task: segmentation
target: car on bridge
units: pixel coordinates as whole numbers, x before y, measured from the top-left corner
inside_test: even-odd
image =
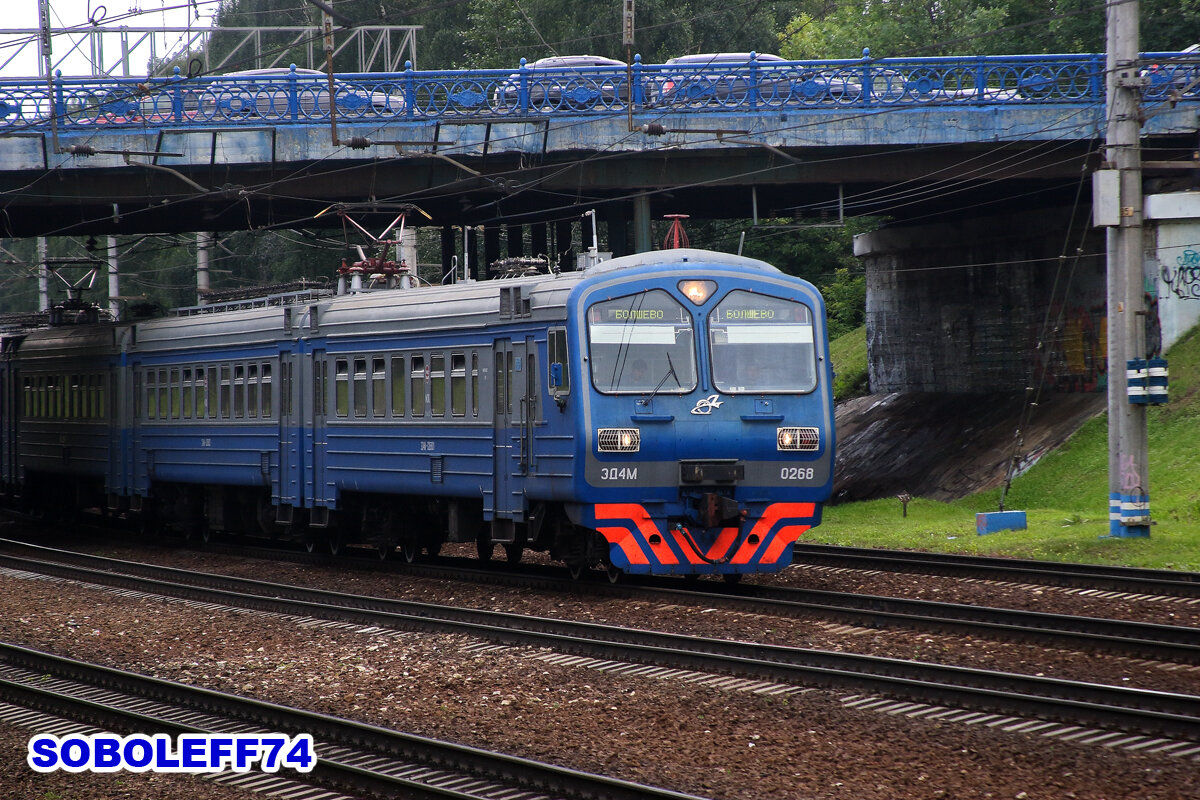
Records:
[[[238,119],[250,117],[285,119],[295,116],[300,118],[323,117],[329,112],[329,79],[327,73],[315,69],[297,68],[265,68],[231,72],[217,77],[214,81],[189,87],[184,113],[195,110],[199,119]],[[403,97],[388,91],[379,91],[378,87],[385,84],[377,81],[375,86],[367,88],[340,78],[334,78],[334,90],[338,117],[388,117],[403,113],[405,107]]]
[[[629,85],[623,72],[629,67],[626,62],[602,56],[589,55],[547,56],[524,66],[524,76],[529,108],[544,111],[602,108],[629,103]],[[492,100],[493,109],[502,113],[514,111],[521,107],[522,73],[514,73],[494,89]]]
[[[731,52],[685,55],[668,60],[655,78],[658,85],[653,95],[653,105],[695,107],[708,105],[739,106],[745,103],[751,88],[757,89],[759,101],[764,105],[805,104],[827,101],[845,102],[861,95],[863,86],[854,80],[851,71],[803,69],[797,68],[778,55],[764,53]],[[748,76],[752,62],[759,70],[757,79],[752,83]]]

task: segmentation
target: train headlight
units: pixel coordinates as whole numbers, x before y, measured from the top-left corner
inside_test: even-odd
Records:
[[[597,431],[598,450],[602,452],[638,452],[640,448],[640,430],[636,428],[604,428]]]
[[[703,304],[717,289],[717,285],[714,281],[708,280],[685,280],[679,282],[678,287],[681,292],[694,304],[698,306]]]
[[[814,451],[818,449],[820,440],[818,428],[813,427],[783,427],[777,429],[777,449],[781,451]]]

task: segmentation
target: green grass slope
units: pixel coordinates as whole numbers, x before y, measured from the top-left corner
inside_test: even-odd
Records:
[[[996,489],[947,504],[918,498],[908,503],[906,517],[899,499],[886,499],[826,508],[823,524],[802,537],[808,542],[990,555],[1200,571],[1200,329],[1196,328],[1168,352],[1170,379],[1168,405],[1150,408],[1148,415],[1150,478],[1151,536],[1143,538],[1109,538],[1107,416],[1102,416],[1086,424],[1064,446],[1042,458],[1032,469],[1015,479],[1003,502],[1006,509],[1026,511],[1029,529],[978,536],[975,530],[975,513],[999,510],[1000,492]]]
[[[868,385],[866,326],[865,324],[830,342],[830,353],[834,371],[834,394],[836,403],[867,393]]]

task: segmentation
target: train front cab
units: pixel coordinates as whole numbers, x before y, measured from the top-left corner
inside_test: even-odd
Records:
[[[792,546],[800,534],[819,523],[822,504],[831,491],[834,453],[832,391],[823,302],[816,288],[758,261],[708,254],[707,260],[651,270],[614,270],[607,280],[597,276],[577,289],[571,324],[580,348],[578,368],[584,386],[578,497],[584,500],[567,509],[575,523],[604,537],[608,566],[630,573],[677,574],[720,574],[733,581],[745,573],[777,571],[791,562]]]

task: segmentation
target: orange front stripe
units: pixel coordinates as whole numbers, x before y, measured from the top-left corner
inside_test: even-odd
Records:
[[[633,535],[628,529],[621,527],[601,527],[597,529],[611,545],[615,545],[619,547],[630,564],[644,565],[649,563],[647,557],[634,539]]]

